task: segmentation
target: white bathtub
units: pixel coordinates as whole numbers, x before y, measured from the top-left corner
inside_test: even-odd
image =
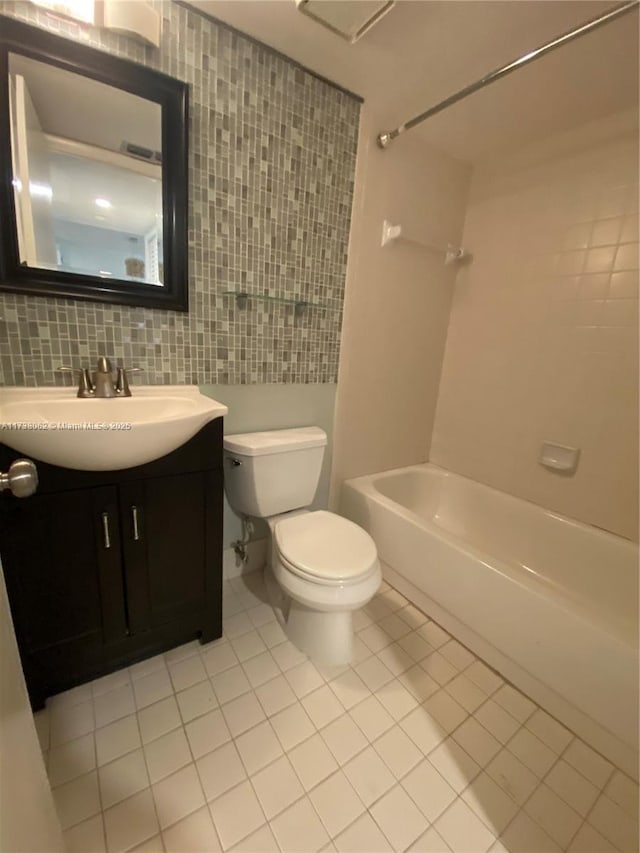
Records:
[[[577,522],[429,464],[347,480],[343,487],[341,512],[370,532],[377,545],[387,579],[455,636],[628,774],[638,777],[638,547],[627,540]]]

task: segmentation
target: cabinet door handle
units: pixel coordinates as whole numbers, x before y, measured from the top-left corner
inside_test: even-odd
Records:
[[[133,532],[133,537],[134,541],[138,541],[140,539],[138,521],[138,510],[137,506],[133,505],[131,507],[132,518]]]
[[[104,546],[105,550],[111,549],[110,528],[110,521],[108,512],[102,512],[102,519],[104,542]]]

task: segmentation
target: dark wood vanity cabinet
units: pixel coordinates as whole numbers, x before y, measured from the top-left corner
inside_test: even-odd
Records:
[[[20,500],[7,493],[0,494],[0,551],[17,638],[33,708],[42,707],[45,697],[196,637],[205,643],[222,635],[222,419],[215,419],[179,449],[161,459],[136,468],[107,472],[86,472],[59,468],[36,461],[40,482],[35,496]],[[0,471],[21,455],[0,444]]]

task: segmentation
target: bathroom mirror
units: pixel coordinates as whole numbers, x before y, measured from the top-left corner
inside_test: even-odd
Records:
[[[183,83],[144,67],[0,16],[0,290],[181,310],[187,310],[187,86]]]

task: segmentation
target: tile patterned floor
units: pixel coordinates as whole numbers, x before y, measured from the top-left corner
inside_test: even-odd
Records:
[[[166,851],[172,853],[227,851],[425,851],[540,853],[564,850],[574,853],[636,852],[638,786],[501,678],[387,584],[367,607],[355,615],[357,634],[353,666],[333,668],[316,667],[286,639],[265,599],[260,574],[225,582],[224,639],[203,647],[194,642],[50,699],[36,721],[58,810],[70,851]]]

